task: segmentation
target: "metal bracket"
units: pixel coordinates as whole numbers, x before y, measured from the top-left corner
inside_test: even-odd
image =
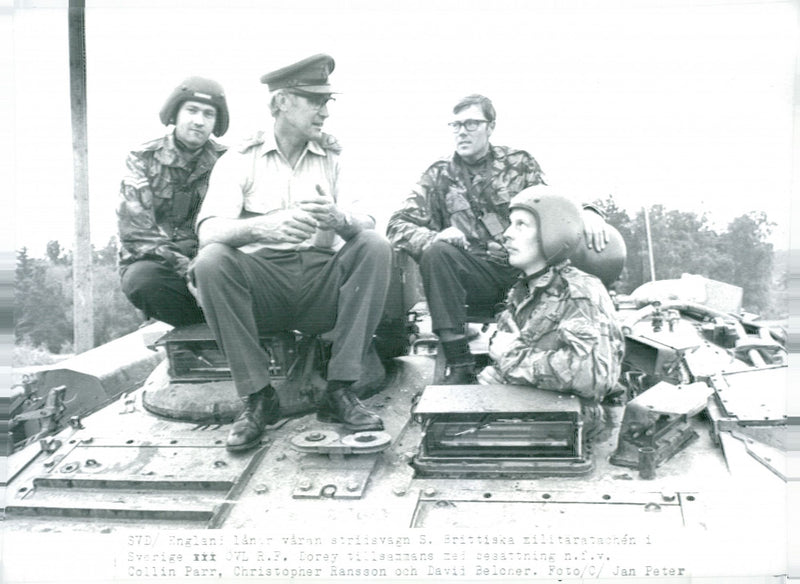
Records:
[[[57,423],[58,419],[65,408],[64,403],[64,396],[67,386],[61,385],[50,390],[47,396],[44,406],[34,410],[23,412],[13,417],[11,421],[13,426],[20,422],[31,420],[42,420],[43,430]]]
[[[377,460],[376,456],[345,456],[353,454],[367,455],[378,453],[388,448],[391,443],[391,436],[385,432],[360,432],[342,436],[333,431],[311,430],[295,435],[291,441],[292,447],[298,451],[310,454],[328,454],[326,458],[309,458],[309,464],[302,469],[297,482],[293,488],[292,497],[296,499],[357,499],[363,497],[369,477],[373,471]]]
[[[296,499],[359,499],[363,497],[370,477],[377,462],[377,457],[373,456],[344,458],[337,460],[327,460],[323,459],[312,466],[302,468],[297,482],[292,490],[292,497]]]
[[[391,444],[391,436],[385,432],[360,432],[347,435],[342,437],[335,432],[329,431],[312,430],[294,436],[291,441],[292,447],[301,452],[335,455],[358,454],[369,454],[383,451]]]
[[[640,449],[654,449],[654,459],[647,464],[657,466],[668,460],[699,436],[690,428],[689,419],[706,407],[711,390],[706,384],[701,382],[685,385],[673,385],[667,382],[660,382],[627,404],[619,433],[618,446],[610,458],[611,464],[635,468],[644,463]]]

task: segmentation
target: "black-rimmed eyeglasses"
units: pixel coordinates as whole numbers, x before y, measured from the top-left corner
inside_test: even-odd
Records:
[[[477,130],[481,123],[489,123],[489,120],[484,120],[468,119],[460,121],[455,121],[448,123],[448,124],[454,133],[459,132],[461,127],[470,132]]]

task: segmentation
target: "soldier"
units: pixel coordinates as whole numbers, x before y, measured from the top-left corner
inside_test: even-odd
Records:
[[[520,270],[521,274],[509,292],[505,310],[500,314],[496,332],[491,338],[489,352],[492,363],[478,374],[478,382],[484,384],[502,383],[531,385],[538,388],[574,394],[580,398],[587,432],[599,429],[602,418],[600,403],[618,381],[624,349],[623,334],[615,320],[613,304],[602,282],[597,278],[570,265],[569,256],[581,237],[582,222],[578,208],[568,199],[536,189],[525,189],[510,201],[510,225],[504,235],[510,265]]]
[[[121,288],[131,303],[149,316],[176,326],[202,322],[203,314],[186,283],[187,266],[197,251],[197,240],[194,228],[194,222],[207,189],[211,170],[226,148],[210,138],[210,133],[221,137],[228,129],[229,115],[223,88],[217,81],[191,76],[175,88],[160,111],[160,119],[164,125],[174,124],[174,128],[165,136],[146,143],[129,154],[126,162],[127,172],[122,180],[119,206],[117,212],[120,243]]]
[[[271,93],[272,130],[261,132],[222,159],[213,172],[208,194],[197,220],[200,251],[192,267],[200,302],[211,328],[230,365],[235,386],[246,406],[232,426],[227,442],[228,450],[243,450],[258,444],[265,426],[278,420],[280,401],[270,382],[268,357],[259,343],[259,333],[290,329],[312,334],[322,333],[332,344],[325,392],[318,416],[321,420],[342,423],[349,431],[382,430],[382,420],[363,406],[350,389],[362,375],[362,363],[380,319],[388,291],[392,249],[387,240],[374,231],[374,219],[348,211],[341,187],[339,159],[334,141],[322,133],[333,91],[327,79],[335,64],[331,56],[320,54],[262,76]]]
[[[396,248],[407,252],[418,262],[435,333],[439,336],[448,366],[448,372],[442,384],[464,384],[474,382],[474,358],[470,353],[465,328],[468,306],[491,307],[501,302],[519,272],[508,264],[506,252],[502,244],[502,234],[509,224],[508,205],[511,197],[528,187],[545,184],[539,163],[525,151],[492,145],[489,140],[495,127],[496,112],[490,100],[482,95],[470,95],[458,102],[453,109],[454,118],[449,124],[455,136],[455,154],[431,164],[406,200],[403,208],[392,215],[386,232]],[[583,214],[587,245],[601,251],[607,242],[604,219],[595,208],[587,206]]]

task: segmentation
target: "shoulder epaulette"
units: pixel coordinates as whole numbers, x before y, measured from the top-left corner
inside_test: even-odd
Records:
[[[130,152],[135,153],[152,152],[161,149],[164,145],[165,139],[164,136],[144,142],[135,148]]]
[[[332,135],[323,132],[319,140],[315,140],[317,144],[324,149],[332,152],[337,155],[341,153],[343,149],[337,139]]]
[[[431,169],[441,167],[446,167],[450,165],[453,161],[453,156],[451,152],[449,155],[444,155],[440,157],[435,161],[427,168],[425,172],[429,172]]]
[[[577,268],[569,263],[560,270],[560,274],[569,287],[573,298],[586,298],[593,299],[597,297],[597,288],[604,289],[602,282],[595,276]]]
[[[209,143],[211,147],[215,152],[222,153],[226,152],[228,148],[228,146],[222,144],[213,140],[214,139],[209,139],[208,142]]]
[[[236,150],[240,153],[244,153],[251,148],[261,146],[265,141],[263,130],[257,132],[253,135],[243,140],[237,145]]]
[[[507,146],[500,146],[492,145],[492,150],[496,158],[505,158],[513,156],[521,156],[529,158],[533,158],[532,157],[529,152],[521,149],[512,148]]]

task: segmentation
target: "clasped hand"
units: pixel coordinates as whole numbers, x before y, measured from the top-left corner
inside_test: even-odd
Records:
[[[493,363],[498,363],[509,351],[511,347],[517,343],[520,333],[516,325],[513,320],[508,323],[512,328],[512,332],[508,332],[496,330],[491,337],[489,347],[489,357]],[[505,379],[495,366],[491,365],[483,369],[477,376],[478,383],[486,385],[506,383]]]
[[[335,230],[341,227],[345,222],[345,214],[338,209],[332,198],[327,195],[318,184],[316,188],[317,195],[308,197],[297,202],[287,209],[259,217],[255,230],[258,239],[269,242],[301,243],[314,235],[318,229],[329,230]]]
[[[467,249],[469,244],[465,234],[460,230],[454,226],[450,226],[437,233],[433,240],[434,241],[444,241],[462,249]]]
[[[450,226],[437,233],[432,241],[444,241],[461,249],[468,249],[470,245],[466,235],[455,226]],[[495,241],[491,241],[487,243],[486,250],[489,256],[496,261],[503,262],[507,262],[508,258],[508,254],[503,245]]]

